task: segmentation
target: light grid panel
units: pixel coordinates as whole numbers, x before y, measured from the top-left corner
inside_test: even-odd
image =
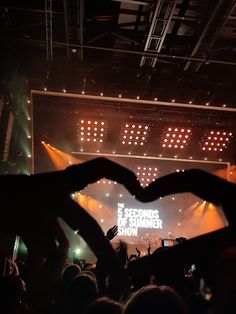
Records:
[[[137,166],[135,170],[135,172],[140,183],[140,185],[144,187],[149,185],[152,182],[156,180],[157,177],[158,179],[159,174],[159,170],[157,167],[149,166]]]
[[[145,142],[146,142],[150,132],[150,126],[149,124],[137,123],[124,123],[122,126],[120,136],[121,143],[124,145],[138,145],[143,146]]]
[[[176,149],[183,149],[187,146],[192,134],[192,132],[191,128],[177,127],[169,127],[171,126],[164,128],[162,136],[162,142],[161,144],[163,148]]]
[[[202,150],[205,151],[221,152],[227,148],[233,136],[232,132],[228,132],[223,130],[211,130],[206,132],[201,140],[201,141],[200,145]]]
[[[107,132],[107,124],[105,120],[96,120],[90,119],[86,120],[84,119],[80,119],[80,120],[77,124],[77,138],[78,136],[80,142],[83,143],[103,143]]]

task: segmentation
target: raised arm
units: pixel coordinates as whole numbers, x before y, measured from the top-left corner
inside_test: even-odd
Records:
[[[105,265],[108,272],[113,278],[113,287],[117,287],[117,293],[121,292],[125,287],[127,282],[124,270],[122,265],[119,261],[111,245],[96,220],[91,216],[78,204],[71,197],[71,193],[81,190],[91,183],[93,183],[102,178],[108,178],[124,185],[130,192],[133,195],[139,194],[141,190],[137,179],[133,172],[105,158],[98,158],[81,164],[69,167],[65,170],[38,174],[29,176],[18,175],[12,176],[2,176],[0,180],[3,183],[1,192],[2,206],[2,214],[0,220],[0,227],[7,231],[15,233],[21,236],[24,240],[28,248],[31,255],[45,257],[49,256],[51,251],[61,247],[61,243],[57,218],[61,217],[73,230],[77,230],[88,244],[96,256],[102,260]]]

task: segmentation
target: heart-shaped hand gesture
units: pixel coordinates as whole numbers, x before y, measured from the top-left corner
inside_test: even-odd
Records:
[[[236,185],[206,172],[194,169],[179,173],[174,173],[158,179],[144,189],[141,188],[134,173],[127,169],[105,158],[97,158],[81,164],[72,166],[62,171],[38,174],[30,176],[20,175],[13,175],[1,176],[1,198],[2,210],[0,222],[0,229],[20,235],[27,246],[30,256],[48,257],[57,249],[68,250],[68,242],[56,218],[61,217],[71,228],[78,231],[88,244],[98,258],[102,260],[108,271],[119,279],[124,278],[123,268],[117,259],[116,255],[97,222],[79,205],[71,199],[71,193],[80,190],[102,178],[110,179],[124,185],[129,192],[142,202],[149,202],[166,195],[174,193],[191,192],[203,199],[218,205],[222,205],[230,224],[236,224],[235,213],[235,203]]]

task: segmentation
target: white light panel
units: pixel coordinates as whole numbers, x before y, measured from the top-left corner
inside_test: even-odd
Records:
[[[210,130],[205,133],[201,141],[201,149],[204,151],[211,152],[221,152],[227,148],[233,136],[232,132],[230,132],[222,130]]]
[[[168,127],[164,129],[162,137],[162,142],[161,144],[163,148],[172,149],[183,149],[187,146],[189,141],[191,137],[192,131],[190,128],[178,127]]]
[[[101,143],[104,141],[107,130],[107,124],[105,120],[91,120],[81,119],[77,124],[77,135],[81,143]]]
[[[128,122],[123,125],[121,130],[120,139],[122,144],[130,146],[131,145],[136,146],[138,145],[143,146],[145,142],[146,142],[149,135],[150,130],[150,126],[148,124],[138,123],[132,123]]]
[[[157,167],[149,166],[137,166],[135,170],[137,177],[140,183],[140,185],[144,187],[149,185],[151,182],[155,181],[159,174],[159,170]]]

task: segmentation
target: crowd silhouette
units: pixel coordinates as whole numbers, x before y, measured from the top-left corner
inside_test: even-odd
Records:
[[[236,185],[200,169],[194,169],[169,174],[158,179],[145,188],[142,188],[133,172],[105,158],[100,157],[78,165],[69,166],[66,170],[30,175],[1,175],[1,207],[0,230],[5,233],[19,235],[27,247],[27,260],[22,264],[7,257],[1,252],[0,303],[0,313],[14,314],[57,314],[80,314],[111,313],[118,314],[155,313],[166,314],[202,313],[209,314],[234,313],[236,309],[235,303],[236,291],[236,198]],[[171,247],[158,249],[151,253],[148,246],[148,256],[141,257],[138,248],[135,256],[128,256],[126,243],[122,242],[114,250],[110,242],[117,234],[117,226],[111,227],[105,235],[98,223],[79,205],[71,197],[71,193],[82,189],[102,178],[106,178],[122,184],[139,202],[149,202],[170,194],[189,192],[222,208],[229,223],[226,227],[179,243]],[[59,216],[86,241],[97,258],[96,265],[85,263],[67,263],[69,243],[62,228],[58,222]]]

